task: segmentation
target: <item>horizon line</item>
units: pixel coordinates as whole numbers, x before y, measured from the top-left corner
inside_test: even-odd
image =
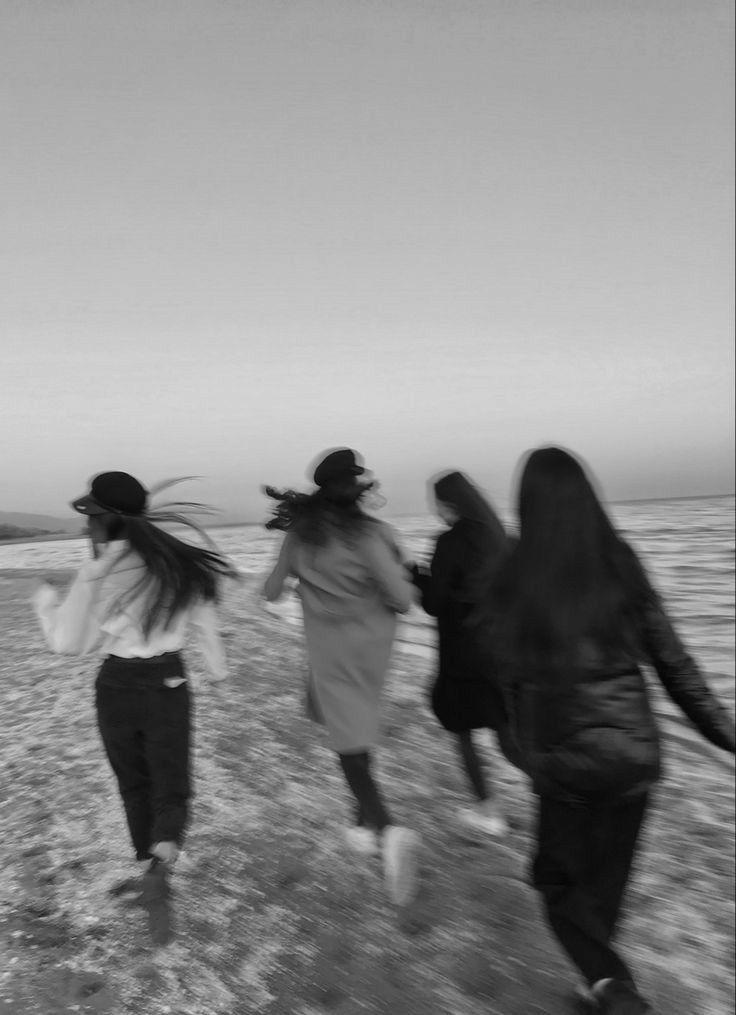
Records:
[[[619,504],[690,500],[709,499],[720,499],[736,496],[736,489],[729,492],[676,495],[619,498],[603,500],[603,504]],[[61,516],[50,514],[45,511],[37,511],[0,509],[0,514],[23,514],[51,518],[61,521],[66,520]],[[224,522],[221,525],[255,525],[262,524],[262,520],[242,519]],[[394,517],[411,517],[423,512],[409,511],[394,512],[386,512]],[[224,514],[229,512],[225,509],[216,509]]]
[[[736,496],[736,490],[729,492],[681,495],[675,496],[641,497],[606,500],[602,503],[611,505],[620,504],[645,503],[654,502],[711,499],[722,499]],[[424,512],[403,511],[394,513],[386,512],[389,516],[395,518],[416,517]],[[244,521],[224,522],[221,527],[241,525],[253,525],[266,524],[260,521]],[[431,514],[433,512],[425,512]]]

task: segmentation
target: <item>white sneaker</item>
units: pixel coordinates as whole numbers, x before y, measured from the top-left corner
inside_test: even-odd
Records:
[[[169,869],[173,869],[179,854],[179,849],[176,843],[172,841],[161,841],[152,845],[150,849],[151,855],[157,858],[166,864]]]
[[[351,851],[364,856],[373,856],[377,854],[378,850],[378,843],[376,835],[373,830],[363,826],[354,826],[344,829],[344,837],[346,844]]]
[[[419,871],[418,856],[422,838],[417,833],[404,827],[388,825],[383,832],[383,855],[385,884],[390,898],[395,905],[404,906],[410,903],[418,894],[419,886]]]
[[[590,995],[592,1000],[597,1002],[603,995],[610,984],[613,983],[613,978],[607,978],[596,981],[590,989]]]
[[[580,980],[576,985],[574,989],[575,996],[579,1002],[591,1008],[596,1004],[596,1000],[592,990],[585,981]]]
[[[652,1008],[641,996],[632,982],[607,978],[598,981],[593,985],[591,993],[594,999],[595,1011],[602,1013],[610,1013],[619,1012],[623,1015],[653,1015]]]
[[[508,823],[501,813],[490,814],[478,808],[464,808],[457,812],[457,821],[467,828],[499,838],[506,836],[509,831]]]

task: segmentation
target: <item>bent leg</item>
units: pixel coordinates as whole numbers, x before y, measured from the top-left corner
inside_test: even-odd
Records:
[[[638,839],[648,802],[648,794],[644,794],[622,801],[615,806],[602,808],[594,830],[596,863],[591,865],[590,876],[590,888],[599,902],[600,911],[610,940],[614,935],[620,912],[623,898],[630,876]]]
[[[103,675],[98,679],[96,687],[96,703],[98,727],[108,760],[116,777],[126,816],[130,836],[138,860],[144,860],[150,856],[153,816],[151,778],[146,755],[143,735],[138,723],[138,692],[135,687],[122,688]]]
[[[172,842],[181,848],[188,821],[188,804],[191,794],[190,771],[190,697],[187,683],[172,688],[161,683],[149,689],[146,734],[146,753],[151,774],[153,811],[152,843]]]
[[[348,754],[338,754],[338,758],[347,782],[357,802],[358,810],[358,824],[363,824],[380,832],[391,823],[390,817],[370,770],[370,756],[367,750]]]
[[[539,801],[537,852],[533,865],[533,883],[543,898],[549,923],[559,942],[590,984],[609,978],[633,982],[633,976],[624,962],[610,946],[610,933],[591,875],[591,864],[601,863],[595,849],[600,808],[568,803],[543,797]]]

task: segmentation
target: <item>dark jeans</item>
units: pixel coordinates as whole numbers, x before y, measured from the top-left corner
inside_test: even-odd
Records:
[[[109,656],[104,662],[96,680],[96,702],[99,731],[111,766],[116,775],[136,856],[140,861],[149,857],[151,844],[161,841],[183,842],[188,816],[188,801],[191,795],[189,766],[191,706],[187,683],[169,688],[164,680],[185,677],[181,659],[176,652],[144,660],[130,660]]]
[[[549,922],[560,943],[590,985],[607,977],[634,982],[631,972],[611,946],[624,892],[629,878],[637,841],[648,800],[647,794],[604,804],[573,804],[543,797],[539,801],[537,852],[533,865],[533,884],[543,897]]]
[[[338,754],[339,761],[348,784],[357,802],[356,813],[356,825],[365,826],[381,831],[391,822],[388,812],[383,802],[370,770],[370,754],[366,751],[348,754]]]

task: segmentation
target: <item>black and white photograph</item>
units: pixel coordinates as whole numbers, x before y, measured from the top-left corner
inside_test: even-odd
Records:
[[[728,0],[0,0],[0,335],[0,1015],[735,1015],[735,676],[734,7]]]

